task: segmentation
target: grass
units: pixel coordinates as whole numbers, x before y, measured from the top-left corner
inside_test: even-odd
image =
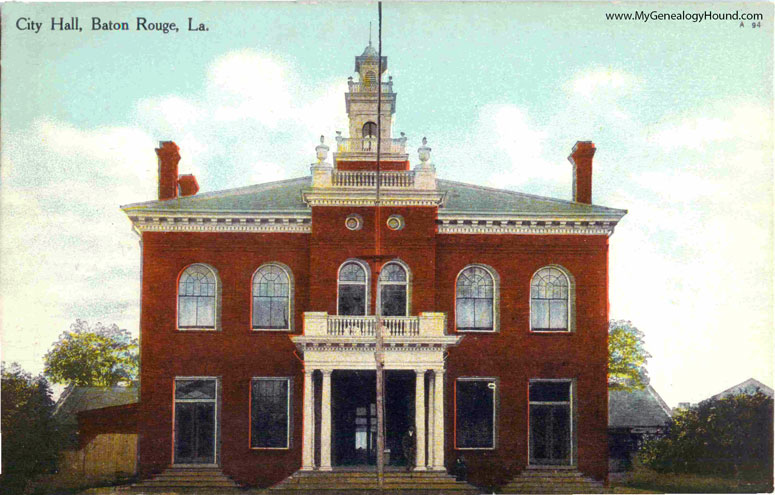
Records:
[[[610,482],[610,488],[612,493],[771,493],[773,489],[772,479],[746,480],[720,476],[685,474],[661,473],[642,467],[636,467],[620,480]],[[636,492],[626,491],[631,489],[640,490]]]

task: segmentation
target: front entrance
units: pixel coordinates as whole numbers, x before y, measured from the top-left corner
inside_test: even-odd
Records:
[[[332,460],[334,466],[343,466],[372,465],[376,464],[377,425],[376,410],[376,371],[351,371],[337,370],[332,373],[332,415],[333,431]],[[411,371],[385,371],[385,382],[386,464],[403,467],[407,463],[402,451],[401,440],[414,421],[414,394],[415,374]]]
[[[530,384],[529,396],[530,400],[529,420],[530,424],[530,463],[536,465],[568,465],[572,463],[572,396],[571,391],[573,383],[569,380],[533,380]]]
[[[175,383],[174,464],[216,464],[216,429],[217,393],[218,383],[216,379],[176,379]]]

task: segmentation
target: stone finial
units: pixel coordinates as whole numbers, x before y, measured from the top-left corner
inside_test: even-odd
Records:
[[[320,137],[320,144],[315,148],[318,161],[319,165],[323,165],[327,157],[329,151],[329,147],[324,144],[324,137],[322,134]]]
[[[423,136],[422,142],[422,146],[418,150],[419,158],[422,166],[430,165],[429,164],[431,148],[427,146],[427,138]]]

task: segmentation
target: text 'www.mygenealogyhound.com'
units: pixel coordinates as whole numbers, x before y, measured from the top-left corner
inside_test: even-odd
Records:
[[[661,12],[656,10],[652,11],[639,10],[633,12],[605,13],[606,20],[630,21],[640,21],[644,22],[655,21],[684,21],[698,23],[705,21],[759,21],[763,20],[763,14],[758,13],[734,11],[736,12],[715,12],[711,11],[697,12]]]

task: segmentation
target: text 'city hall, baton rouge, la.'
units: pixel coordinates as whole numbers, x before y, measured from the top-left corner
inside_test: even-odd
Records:
[[[91,17],[90,31],[138,31],[159,32],[165,34],[173,32],[179,32],[180,29],[176,22],[153,21],[143,17],[136,17],[135,22],[104,20],[98,17]],[[50,23],[50,31],[71,31],[82,32],[83,28],[80,17],[52,17]],[[38,34],[45,24],[28,17],[19,17],[16,22],[16,28],[21,31],[28,31]],[[209,31],[209,27],[202,23],[196,22],[189,16],[187,31],[200,32]]]

